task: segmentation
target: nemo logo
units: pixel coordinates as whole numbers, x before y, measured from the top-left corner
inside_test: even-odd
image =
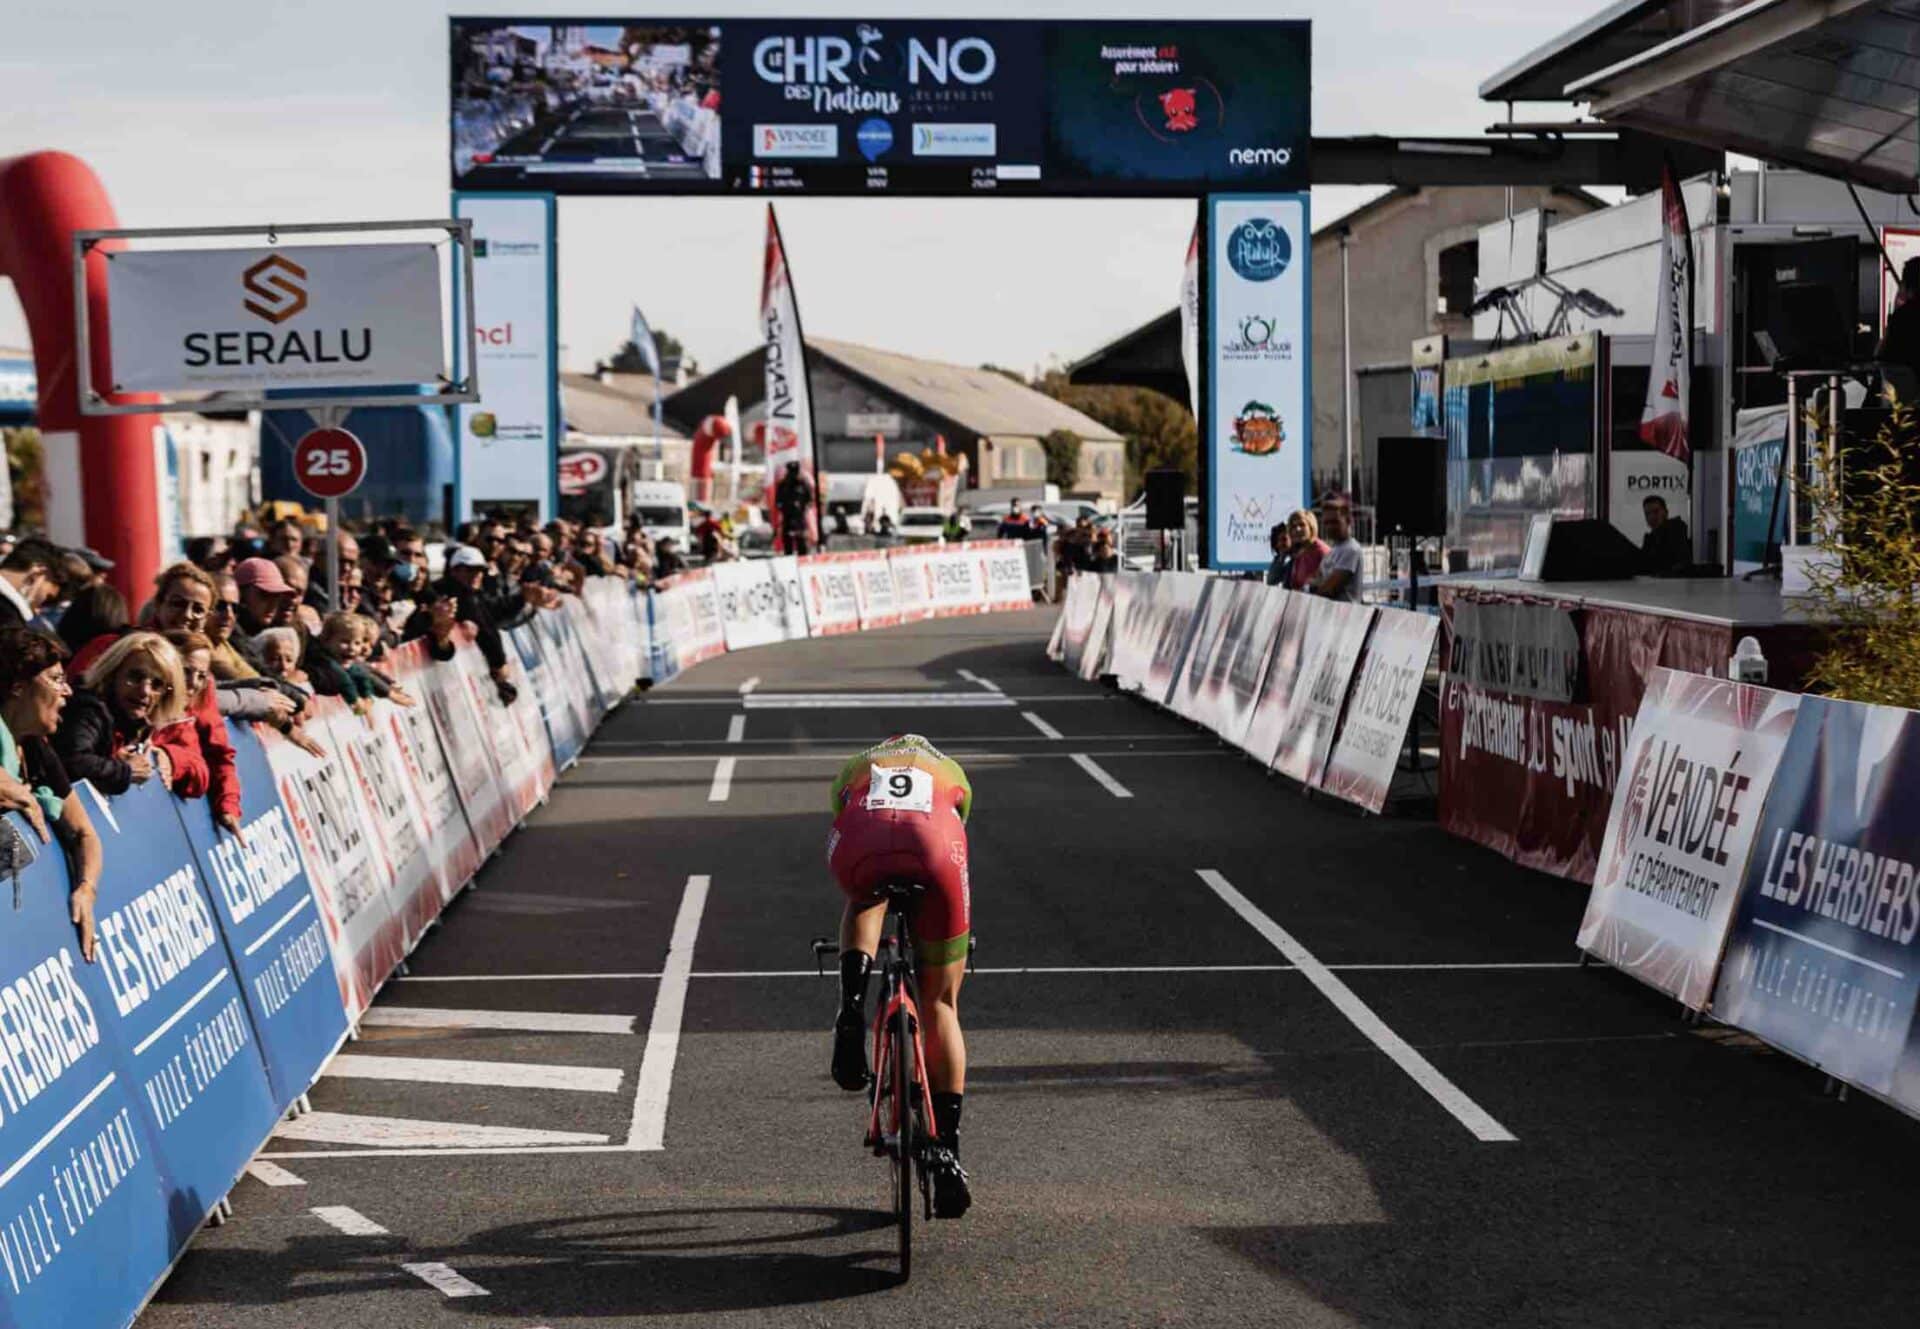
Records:
[[[308,296],[303,284],[307,276],[305,269],[280,255],[271,253],[267,258],[246,269],[243,275],[243,287],[249,296],[257,296],[260,300],[246,299],[243,303],[245,310],[277,326],[307,308]]]

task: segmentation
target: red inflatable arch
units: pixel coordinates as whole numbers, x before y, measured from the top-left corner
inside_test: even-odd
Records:
[[[731,436],[731,427],[722,415],[710,415],[702,419],[692,438],[690,458],[690,473],[695,485],[694,498],[704,503],[711,501],[713,465],[719,443]]]
[[[0,276],[11,278],[25,312],[36,365],[39,423],[46,449],[49,534],[68,545],[85,543],[117,563],[112,579],[135,609],[148,597],[161,560],[160,494],[154,430],[161,422],[159,415],[83,416],[78,408],[77,349],[72,272],[72,235],[78,230],[115,228],[119,224],[100,180],[82,160],[65,153],[41,152],[0,161]],[[88,264],[87,289],[94,382],[108,381],[108,319],[105,263],[102,258]],[[117,396],[119,402],[155,402],[151,394]]]

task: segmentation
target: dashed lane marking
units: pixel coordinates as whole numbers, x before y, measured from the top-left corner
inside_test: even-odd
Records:
[[[707,801],[714,803],[726,802],[729,796],[737,759],[731,756],[720,758],[716,765]]]
[[[1003,690],[996,684],[975,674],[966,668],[955,671],[959,677],[989,692],[1000,694]]]
[[[618,1092],[623,1073],[620,1069],[530,1063],[339,1054],[326,1066],[326,1078],[357,1079],[607,1093]]]
[[[731,744],[739,743],[744,739],[746,720],[744,712],[730,717],[729,726],[725,742]]]
[[[373,1152],[384,1153],[394,1149],[413,1148],[434,1152],[449,1148],[497,1148],[607,1144],[610,1138],[604,1134],[481,1125],[477,1124],[315,1111],[275,1126],[273,1138],[313,1143],[369,1147]]]
[[[1113,796],[1120,799],[1131,799],[1133,793],[1115,779],[1089,756],[1082,753],[1070,754],[1072,761],[1082,769]]]
[[[487,1290],[461,1275],[444,1263],[436,1262],[402,1263],[401,1268],[419,1278],[449,1298],[483,1296],[490,1295]]]
[[[1388,1026],[1348,986],[1279,925],[1213,869],[1197,869],[1197,875],[1241,917],[1300,970],[1319,991],[1369,1039],[1476,1137],[1483,1142],[1511,1142],[1518,1139]]]
[[[754,693],[761,681],[760,676],[752,676],[740,684],[737,689],[738,694],[743,697],[749,696]]]
[[[488,1029],[543,1033],[570,1033],[619,1035],[632,1034],[637,1017],[629,1015],[585,1014],[576,1013],[451,1009],[380,1005],[367,1010],[360,1019],[362,1026],[417,1028]]]
[[[267,1161],[257,1159],[248,1165],[247,1173],[263,1184],[272,1187],[283,1187],[302,1186],[306,1184],[304,1180],[286,1169]]]
[[[1022,711],[1022,718],[1030,724],[1045,738],[1049,740],[1057,741],[1063,738],[1062,733],[1035,713],[1031,711]]]
[[[742,699],[747,709],[805,709],[814,710],[922,708],[988,708],[1011,707],[1016,704],[1013,699],[1000,692],[922,692],[888,693],[754,693]]]
[[[695,944],[711,880],[706,874],[689,876],[670,939],[667,957],[657,993],[639,1073],[627,1148],[641,1151],[663,1149],[669,1098]]]
[[[387,1229],[348,1206],[321,1206],[310,1209],[311,1213],[325,1223],[346,1235],[359,1236],[371,1236],[388,1235]]]

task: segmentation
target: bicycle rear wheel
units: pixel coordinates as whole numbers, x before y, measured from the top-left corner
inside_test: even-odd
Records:
[[[896,1126],[896,1142],[893,1154],[893,1198],[896,1210],[901,1281],[907,1281],[911,1272],[915,1158],[918,1146],[916,1135],[916,1118],[910,1097],[917,1069],[913,1064],[913,1045],[905,1006],[895,1011],[891,1033],[894,1047],[891,1059],[891,1080]]]

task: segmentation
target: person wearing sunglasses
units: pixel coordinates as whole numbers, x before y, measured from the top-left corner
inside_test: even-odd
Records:
[[[64,666],[68,650],[55,636],[36,630],[18,626],[0,629],[0,766],[11,780],[26,785],[39,808],[27,818],[41,843],[48,842],[48,822],[68,859],[71,888],[69,907],[86,962],[95,961],[94,904],[103,866],[102,843],[48,738],[58,729],[71,692]]]

